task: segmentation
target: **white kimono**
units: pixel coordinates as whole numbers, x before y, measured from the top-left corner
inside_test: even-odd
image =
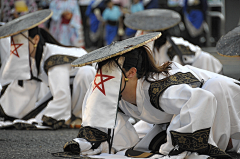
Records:
[[[183,55],[183,62],[186,63],[190,63],[192,66],[210,71],[212,72],[219,73],[222,71],[222,67],[223,67],[219,60],[210,54],[201,50],[201,48],[197,46],[190,43],[182,38],[176,37],[171,37],[171,38],[176,45],[183,45],[187,47],[193,52],[195,52],[195,55]],[[154,53],[154,58],[157,64],[160,65],[165,62],[171,60],[168,55],[168,51],[171,46],[171,44],[167,41],[158,51],[155,47],[153,51]],[[175,55],[172,60],[173,61],[180,63],[182,63],[177,55]]]
[[[152,124],[161,124],[171,122],[167,129],[167,142],[161,146],[159,152],[166,155],[173,149],[171,131],[179,133],[192,133],[210,128],[209,137],[207,137],[208,143],[221,149],[221,150],[225,150],[228,144],[230,138],[234,141],[233,148],[235,151],[239,151],[240,147],[240,109],[239,105],[240,99],[240,86],[235,83],[240,81],[214,73],[193,67],[188,65],[182,66],[177,63],[173,63],[170,72],[171,75],[180,72],[184,73],[191,72],[199,81],[204,80],[203,88],[192,88],[190,85],[186,84],[173,85],[169,87],[160,95],[159,102],[160,107],[164,110],[164,112],[157,109],[150,103],[149,91],[150,83],[145,81],[142,79],[138,80],[136,95],[137,107],[123,100],[121,102],[120,107],[126,115],[132,116]],[[134,150],[143,150],[147,151],[150,140],[155,135],[148,135],[144,137],[150,139],[148,140],[144,139],[141,140],[145,142],[140,142],[141,146],[137,145]],[[125,133],[121,132],[121,137],[124,133],[127,137],[130,133],[133,137],[134,131]],[[159,75],[160,79],[166,78],[164,75]],[[183,139],[179,142],[183,143],[187,140]],[[122,142],[114,140],[113,146],[114,148],[114,143]],[[158,131],[162,131],[161,127]],[[114,135],[118,137],[118,134]]]
[[[192,66],[203,69],[213,72],[217,73],[221,73],[223,67],[219,60],[210,54],[201,50],[201,48],[197,46],[190,43],[182,38],[176,37],[171,37],[171,38],[176,45],[183,45],[187,47],[192,51],[195,52],[195,55],[183,55],[183,59],[184,63],[191,63]],[[168,55],[168,51],[171,46],[170,42],[166,41],[166,42],[158,51],[155,47],[154,49],[154,41],[153,41],[146,44],[152,51],[153,52],[153,56],[157,65],[160,65],[167,61],[171,61],[170,57]],[[135,37],[142,35],[148,34],[150,32],[146,31],[138,30],[135,35]],[[178,56],[174,56],[172,60],[172,61],[176,62],[181,63],[181,62]]]
[[[71,68],[70,62],[63,64],[56,65],[49,68],[47,72],[44,70],[44,66],[49,58],[55,55],[67,55],[73,57],[79,57],[87,53],[86,51],[80,48],[68,48],[46,43],[43,54],[42,59],[40,66],[40,73],[38,77],[40,79],[49,87],[53,98],[46,107],[36,118],[41,119],[42,115],[58,120],[68,120],[73,113],[77,117],[82,117],[82,102],[89,85],[93,80],[95,76],[95,69],[91,66],[86,66],[79,68]],[[1,98],[0,103],[5,113],[9,116],[17,118],[21,118],[32,110],[41,103],[35,103],[39,100],[39,96],[43,96],[40,92],[41,82],[34,80],[23,80],[23,87],[19,86],[17,80],[11,83]],[[37,72],[35,63],[35,59],[31,59],[32,63],[32,70],[34,77],[37,77]],[[72,97],[71,95],[70,84],[73,84]]]

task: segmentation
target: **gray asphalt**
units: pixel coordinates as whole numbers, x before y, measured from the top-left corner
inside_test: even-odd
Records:
[[[36,159],[40,158],[47,159],[56,158],[50,154],[56,152],[63,152],[63,147],[66,142],[71,140],[76,137],[78,133],[78,129],[65,129],[63,130],[59,130],[55,131],[49,130],[0,130],[0,159],[9,159],[13,158],[20,159]],[[237,79],[240,79],[240,58],[235,58],[223,57],[217,54],[215,48],[203,48],[203,50],[207,51],[220,60],[223,65],[223,71],[224,75]],[[240,159],[240,157],[237,158]]]
[[[70,141],[77,136],[78,132],[78,129],[63,129],[61,130],[55,130],[57,131],[49,130],[0,130],[0,158],[3,159],[41,159],[56,158],[51,155],[51,153],[58,152],[63,152],[63,147],[66,142]]]

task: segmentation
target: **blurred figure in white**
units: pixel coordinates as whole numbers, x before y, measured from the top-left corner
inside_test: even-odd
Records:
[[[51,19],[49,31],[61,44],[70,46],[74,46],[83,48],[85,47],[83,29],[81,18],[80,10],[78,4],[76,0],[53,0],[55,1],[51,1],[49,9],[53,10],[53,15]]]

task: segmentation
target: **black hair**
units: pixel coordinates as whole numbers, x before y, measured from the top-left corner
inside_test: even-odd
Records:
[[[104,3],[107,4],[110,2],[112,2],[112,0],[104,0]]]
[[[36,49],[36,56],[35,54],[36,65],[38,73],[39,75],[40,63],[42,58],[43,48],[46,42],[47,43],[54,44],[59,46],[68,47],[73,47],[71,46],[67,46],[63,45],[56,40],[48,31],[42,28],[35,27],[29,30],[29,37],[33,38],[37,35],[39,35],[40,39]]]
[[[155,47],[158,51],[161,47],[162,46],[166,43],[167,39],[168,34],[169,36],[169,31],[167,30],[163,31],[161,31],[162,34],[160,38],[156,39],[154,42],[154,49]]]
[[[151,52],[149,48],[145,46],[141,46],[141,47],[134,49],[120,56],[103,61],[98,63],[98,69],[101,69],[101,67],[107,64],[110,66],[112,64],[114,64],[114,59],[117,59],[122,56],[126,58],[125,59],[123,66],[124,70],[127,71],[133,67],[135,67],[137,70],[137,77],[138,79],[143,78],[147,81],[150,82],[149,78],[157,80],[154,77],[155,74],[160,74],[169,75],[169,71],[171,68],[171,62],[167,62],[160,66],[156,66],[156,65],[152,56]]]
[[[33,38],[36,36],[34,35],[39,35],[40,37],[40,39],[37,46],[36,51],[35,57],[36,63],[36,65],[38,73],[39,75],[40,63],[42,58],[43,48],[44,44],[45,46],[45,41],[41,34],[40,33],[39,29],[37,28],[39,27],[36,27],[29,30],[29,37]]]

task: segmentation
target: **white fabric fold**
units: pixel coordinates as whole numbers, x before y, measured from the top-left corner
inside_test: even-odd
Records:
[[[79,144],[79,146],[81,153],[85,151],[91,150],[89,149],[92,147],[91,143],[86,140],[82,138],[74,138],[76,139],[72,139]]]
[[[2,74],[2,78],[5,80],[26,80],[31,78],[29,60],[29,54],[28,39],[26,38],[21,34],[14,35],[16,36],[11,37],[11,44],[10,43],[8,44],[6,42],[6,47],[5,47],[8,51],[8,45],[10,45],[11,45],[11,48],[9,52],[10,55],[5,65],[4,66]],[[28,36],[28,31],[27,31],[23,33],[27,38]]]
[[[115,127],[115,123],[117,111],[120,88],[122,76],[122,72],[117,66],[110,69],[108,67],[104,67],[100,70],[98,70],[93,83],[92,83],[91,87],[88,91],[87,95],[84,100],[83,105],[83,125],[86,126],[98,127],[107,128],[113,128]]]

